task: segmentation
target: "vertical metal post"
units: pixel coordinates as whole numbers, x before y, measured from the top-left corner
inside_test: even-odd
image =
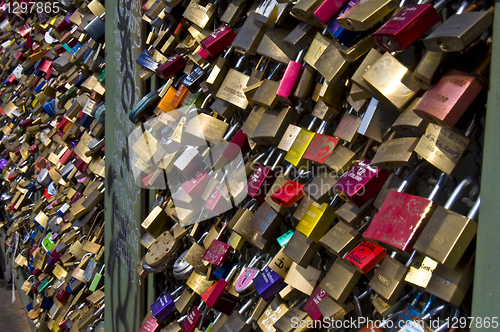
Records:
[[[141,18],[141,7],[144,2],[137,0],[107,0],[105,4],[106,12],[106,121],[105,130],[107,147],[106,152],[106,188],[105,195],[106,217],[105,228],[106,236],[105,240],[106,282],[105,295],[106,299],[105,316],[105,331],[134,332],[138,330],[145,313],[146,289],[141,283],[135,268],[144,253],[139,243],[142,234],[140,224],[147,211],[147,193],[136,185],[129,160],[128,136],[135,127],[128,118],[128,113],[141,98],[143,86],[139,77],[139,69],[135,62],[142,49],[144,29]]]
[[[472,332],[484,331],[490,328],[498,329],[500,310],[500,288],[498,284],[498,277],[500,273],[500,264],[498,264],[498,234],[500,234],[500,224],[498,220],[500,213],[500,206],[498,200],[498,194],[500,187],[500,165],[498,161],[498,151],[500,151],[500,137],[497,132],[500,124],[500,113],[497,108],[500,103],[500,78],[496,75],[500,70],[500,63],[494,60],[500,57],[500,7],[495,5],[493,32],[492,59],[490,73],[490,84],[488,96],[485,126],[481,189],[481,207],[480,205],[475,264],[475,273],[473,289],[473,299],[471,316],[475,318],[472,322],[471,327]],[[496,317],[496,326],[491,324],[494,317]],[[490,325],[485,325],[488,320]]]

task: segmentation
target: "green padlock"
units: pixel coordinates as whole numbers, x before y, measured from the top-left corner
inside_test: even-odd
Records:
[[[103,264],[103,265],[98,273],[96,273],[90,285],[89,290],[89,291],[93,292],[96,290],[99,283],[102,278],[103,275],[102,274],[104,270],[105,266],[105,264]]]

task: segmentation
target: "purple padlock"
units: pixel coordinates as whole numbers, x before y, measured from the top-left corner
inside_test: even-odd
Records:
[[[254,286],[258,293],[266,302],[270,300],[280,291],[286,286],[286,284],[281,276],[269,267],[267,265],[253,280]]]
[[[175,302],[172,298],[183,288],[182,286],[175,290],[171,293],[167,293],[162,296],[151,305],[151,310],[153,315],[157,321],[161,321],[171,314],[176,309]]]

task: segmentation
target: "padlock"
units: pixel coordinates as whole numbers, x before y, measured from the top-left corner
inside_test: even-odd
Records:
[[[341,257],[351,248],[353,244],[359,242],[362,237],[358,230],[347,224],[341,221],[334,225],[320,240],[320,244],[324,247],[329,251],[334,254]]]
[[[250,77],[243,72],[245,68],[243,68],[246,63],[246,56],[242,56],[238,61],[235,67],[235,69],[231,68],[225,77],[218,90],[216,96],[216,98],[220,99],[242,109],[246,109],[249,103],[243,91],[244,88],[246,87]],[[234,48],[235,47],[236,39],[233,43]]]
[[[450,52],[459,51],[463,49],[482,34],[482,32],[492,24],[492,18],[493,8],[491,7],[485,11],[474,11],[463,13],[458,12],[449,18],[424,39],[424,44],[427,50],[435,52]]]
[[[418,142],[418,138],[414,137],[404,137],[402,138],[390,139],[382,143],[377,150],[377,152],[370,163],[375,167],[384,168],[392,168],[405,167],[413,161],[415,147]]]
[[[215,4],[209,3],[205,6],[203,6],[197,2],[190,2],[183,14],[186,19],[197,25],[201,28],[204,29],[210,24],[214,17],[217,8]]]
[[[261,255],[257,257],[253,257],[248,266],[243,268],[241,272],[238,276],[235,282],[234,286],[236,292],[242,296],[248,295],[255,289],[253,284],[253,280],[258,273],[264,269],[267,264],[260,270],[255,267],[258,263],[265,259],[266,255]]]
[[[273,239],[278,231],[283,219],[279,212],[274,210],[270,204],[265,201],[257,210],[248,222],[248,225],[255,233],[252,240],[252,244],[253,244],[262,250],[266,247],[272,243]]]
[[[268,266],[267,266],[255,276],[253,280],[253,284],[256,290],[260,297],[264,299],[264,301],[268,301],[274,297],[280,290],[286,286],[285,282],[283,277],[282,277]]]
[[[296,323],[306,321],[308,317],[307,313],[304,311],[302,309],[307,299],[303,299],[303,300],[299,302],[295,301],[288,309],[273,325],[273,327],[280,331],[287,332],[294,330],[294,325],[299,325]]]
[[[181,295],[180,294],[180,298],[175,301],[175,306],[177,310],[180,314],[185,314],[189,308],[196,298],[197,294],[196,292],[192,292],[186,288],[185,288]]]
[[[200,44],[211,56],[215,56],[223,50],[232,43],[236,36],[235,32],[230,27],[223,25],[217,29],[211,34],[201,41]]]
[[[268,164],[270,159],[275,152],[277,148],[273,148],[268,155],[265,161],[261,164],[259,163],[250,177],[248,183],[248,195],[253,198],[259,202],[263,202],[265,197],[271,186],[274,182],[278,174],[274,170],[277,165],[280,161],[282,157],[281,152],[278,156],[273,166],[268,168]]]
[[[376,99],[372,98],[369,103],[357,130],[358,133],[371,139],[377,142],[382,142],[392,124],[399,114],[394,110],[382,104]]]
[[[298,263],[293,262],[287,274],[285,279],[285,283],[286,283],[294,288],[307,295],[312,295],[314,288],[319,280],[322,271],[310,265],[306,269],[296,264]]]
[[[195,269],[203,273],[207,270],[207,263],[203,262],[202,257],[206,250],[203,246],[200,245],[200,242],[204,240],[205,236],[207,236],[208,232],[203,233],[198,241],[193,243],[191,247],[185,255],[184,260],[189,264]]]
[[[164,265],[168,261],[172,260],[180,245],[178,241],[169,233],[171,232],[167,230],[158,237],[155,241],[150,247],[145,257],[145,264],[146,264],[154,268]]]
[[[382,50],[390,52],[401,51],[405,50],[419,38],[428,30],[440,20],[438,12],[446,3],[445,1],[439,1],[434,6],[430,4],[411,4],[404,7],[395,15],[391,18],[372,34],[375,41]]]
[[[460,132],[433,124],[429,124],[426,129],[424,135],[422,135],[415,148],[415,152],[434,166],[447,174],[451,174],[454,170],[461,159],[463,154],[468,147],[470,142],[469,136],[473,133],[475,126],[473,118],[464,136]]]
[[[344,303],[350,293],[355,286],[362,274],[346,262],[340,257],[338,257],[319,285],[323,290],[329,294],[332,298],[340,303]]]
[[[297,53],[294,49],[289,47],[284,41],[289,31],[285,29],[277,27],[272,28],[267,28],[257,49],[257,54],[268,57],[272,59],[285,65],[289,63],[289,61],[294,59],[297,57]]]
[[[183,144],[194,145],[205,145],[206,141],[213,143],[222,142],[224,134],[229,126],[230,125],[214,117],[204,113],[204,109],[208,101],[211,96],[209,94],[204,101],[200,109],[189,110],[190,115],[195,112],[203,112],[203,113],[199,113],[195,116],[187,121],[185,130],[182,134],[182,140]]]
[[[459,262],[453,271],[441,265],[440,265],[433,271],[433,275],[429,283],[425,289],[428,292],[456,306],[460,306],[473,280],[474,270],[473,266],[465,262]]]
[[[331,172],[325,171],[312,180],[307,184],[303,190],[306,195],[317,203],[320,204],[330,202],[330,198],[334,192],[333,186],[337,183],[339,179],[335,173]],[[296,218],[300,220],[303,218]]]
[[[290,11],[290,15],[302,21],[308,22],[309,21],[311,16],[318,7],[319,6],[323,3],[319,0],[306,0],[308,1],[303,1],[294,5],[291,9]]]
[[[315,31],[314,27],[310,24],[306,22],[301,22],[295,26],[291,32],[284,38],[284,42],[290,47],[297,51],[299,51],[303,49],[309,45],[314,37]]]
[[[252,298],[245,303],[239,310],[234,312],[229,316],[224,324],[220,327],[219,331],[236,332],[246,332],[251,331],[252,327],[251,326],[253,319],[251,318],[246,319],[244,315],[252,306],[256,299]]]
[[[241,236],[246,242],[251,242],[255,233],[248,225],[249,221],[255,212],[256,206],[256,202],[251,200],[251,201],[247,202],[244,206],[237,211],[229,223],[228,227]]]
[[[157,321],[162,321],[172,313],[175,309],[175,302],[172,298],[182,290],[182,286],[170,293],[166,293],[158,298],[151,306],[151,310],[153,315]]]
[[[196,328],[202,321],[202,316],[205,317],[202,314],[201,310],[205,304],[202,300],[199,306],[194,306],[190,312],[187,316],[181,327],[182,331],[185,332],[194,332]]]
[[[284,159],[292,165],[298,168],[302,166],[306,165],[306,161],[302,158],[306,152],[315,135],[315,133],[311,131],[315,125],[317,118],[313,118],[306,129],[302,128],[288,151]],[[287,172],[284,173],[287,174]]]
[[[215,265],[220,266],[226,259],[231,249],[230,245],[219,240],[226,228],[229,223],[226,221],[217,236],[210,245],[207,249],[202,258],[202,259],[207,261]]]
[[[354,31],[365,31],[367,30],[397,7],[397,2],[389,0],[378,0],[380,1],[359,2],[338,17],[337,20],[338,24],[342,27]]]
[[[349,64],[344,58],[336,47],[331,43],[330,43],[325,50],[318,59],[314,65],[317,70],[324,78],[329,84],[335,84],[341,77],[348,68]]]
[[[319,243],[320,240],[324,235],[334,220],[334,214],[335,206],[340,200],[337,194],[327,205],[327,203],[319,204],[316,202],[312,202],[304,216],[297,226],[296,225],[296,230],[302,233],[314,242]]]
[[[224,79],[230,68],[229,63],[229,59],[234,49],[233,47],[229,47],[227,51],[225,52],[223,56],[219,57],[214,65],[214,66],[207,78],[206,77],[205,83],[211,94],[216,94],[220,87]]]
[[[387,254],[384,248],[381,247],[367,241],[363,241],[345,256],[345,260],[355,268],[362,273],[366,274],[374,268],[378,264],[384,259]]]
[[[460,71],[454,70],[447,71],[436,85],[428,89],[424,94],[414,109],[415,113],[428,122],[449,128],[453,127],[471,104],[479,93],[485,83],[481,78],[488,71],[491,53],[488,53],[486,57],[478,66],[472,75]]]
[[[328,296],[328,292],[327,294],[321,287],[317,286],[305,304],[304,303],[303,310],[315,321],[324,319],[317,305],[320,302],[326,297]]]
[[[347,201],[358,207],[363,205],[379,191],[387,179],[388,175],[387,171],[373,168],[370,164],[370,160],[364,159],[359,162],[351,171],[334,185],[336,192]]]
[[[435,297],[431,296],[422,310],[419,310],[416,306],[419,296],[424,292],[420,292],[412,303],[407,303],[403,309],[401,314],[395,321],[396,325],[392,327],[391,331],[407,331],[405,332],[411,331],[416,328],[419,329],[423,329],[425,322],[444,309],[445,305],[439,306],[431,310]]]
[[[388,193],[379,211],[373,219],[364,235],[366,239],[380,243],[388,247],[401,253],[409,254],[413,245],[425,226],[436,206],[432,201],[447,181],[447,177],[445,173],[441,174],[436,185],[427,199],[417,196],[403,193],[404,190],[408,188],[409,184],[421,170],[425,166],[424,162],[419,164],[408,176],[407,180],[402,183],[396,192],[393,191]]]
[[[277,330],[272,326],[279,318],[285,314],[288,307],[278,296],[273,301],[269,303],[263,312],[258,319],[257,324],[263,331],[268,332],[273,332]]]
[[[227,290],[231,284],[231,280],[234,275],[239,267],[238,265],[235,265],[229,273],[226,278],[220,278],[208,297],[205,301],[206,305],[209,307],[224,313],[224,314],[229,315],[233,312],[234,308],[238,302],[238,298],[234,295],[230,294]],[[227,279],[228,281],[224,280]]]
[[[316,242],[306,236],[300,231],[296,230],[288,242],[284,247],[283,254],[290,258],[300,266],[306,268],[314,258],[316,253],[320,247],[319,243]]]
[[[328,124],[328,121],[323,121],[320,126],[320,127],[309,145],[303,157],[304,159],[309,160],[317,164],[322,164],[333,152],[339,140],[338,138],[324,134]]]
[[[253,9],[247,15],[247,17],[240,30],[233,42],[233,46],[238,49],[241,49],[243,52],[248,53],[253,55],[257,53],[257,49],[261,42],[265,32],[267,30],[267,26],[261,22],[256,19],[257,15]]]
[[[454,213],[451,209],[456,201],[461,195],[465,187],[473,182],[470,178],[466,178],[461,183],[454,191],[447,202],[443,207],[437,207],[413,247],[417,251],[428,256],[448,268],[454,269],[477,232],[477,224],[473,219],[476,217],[480,203],[480,196],[466,217]]]
[[[294,119],[294,112],[292,107],[288,107],[281,109],[265,109],[256,127],[251,135],[249,135],[253,142],[263,145],[277,145],[280,141],[289,125]]]
[[[286,104],[290,106],[294,105],[293,97],[300,79],[302,75],[304,67],[307,63],[302,63],[305,55],[306,49],[302,49],[298,54],[295,61],[290,61],[287,66],[277,89],[276,94],[278,98],[281,102]]]
[[[343,116],[333,135],[338,138],[350,143],[355,141],[358,135],[358,129],[361,123],[362,119],[353,113],[356,112],[352,106],[351,109],[343,115]]]
[[[416,97],[410,104],[398,117],[394,122],[391,127],[392,130],[400,135],[405,136],[419,136],[423,134],[426,126],[426,122],[413,111],[420,99],[420,97]]]
[[[355,308],[351,302],[343,304],[337,302],[340,302],[334,300],[331,296],[327,296],[318,303],[318,308],[323,316],[323,317],[328,318],[335,320],[340,320],[351,311]]]
[[[414,260],[410,266],[404,280],[409,283],[419,287],[424,288],[428,285],[432,277],[433,271],[437,268],[438,264],[437,262],[429,257],[420,255],[416,255]]]
[[[221,17],[220,20],[230,26],[234,26],[236,22],[240,17],[241,13],[244,9],[244,3],[239,0],[235,0],[230,2]]]
[[[401,263],[391,256],[386,256],[382,261],[379,267],[375,272],[368,285],[371,288],[390,303],[395,303],[406,285],[405,278],[409,266],[413,260],[413,256],[406,264],[407,265]]]
[[[292,206],[304,196],[304,191],[305,185],[299,182],[299,178],[303,176],[310,172],[303,172],[296,178],[292,181],[288,181],[284,184],[277,190],[271,195],[271,200],[276,203],[283,207],[288,208]]]
[[[401,111],[405,106],[409,104],[419,90],[418,86],[412,81],[412,72],[402,64],[394,57],[390,53],[385,53],[372,65],[370,69],[361,76],[372,88],[370,92],[374,92],[378,98],[388,105]]]

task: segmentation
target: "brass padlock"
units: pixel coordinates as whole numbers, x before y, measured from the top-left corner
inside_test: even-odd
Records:
[[[274,145],[278,144],[289,124],[293,121],[294,115],[294,109],[290,107],[274,110],[266,109],[252,135],[250,136],[252,140],[258,144],[267,145]]]
[[[353,244],[359,241],[362,237],[360,233],[355,229],[351,226],[341,221],[334,225],[320,240],[320,244],[332,253],[340,257],[341,257],[350,250]]]
[[[424,40],[424,44],[427,50],[435,52],[452,52],[462,50],[482,34],[482,32],[492,25],[493,21],[492,15],[494,10],[491,6],[487,11],[473,11],[460,14],[456,14],[452,16],[445,21],[428,36]]]
[[[362,77],[373,89],[373,90],[381,100],[389,105],[401,110],[410,103],[419,89],[417,85],[413,82],[412,73],[410,70],[403,65],[389,53],[385,53],[382,57],[380,57]]]
[[[244,52],[253,55],[257,53],[257,49],[259,46],[267,29],[266,25],[256,19],[257,14],[253,11],[250,11],[247,16],[247,17],[235,39],[232,44],[235,48],[240,49]]]
[[[320,283],[320,287],[328,293],[332,298],[343,304],[360,278],[362,274],[348,264],[340,256],[337,259]]]
[[[229,126],[229,124],[214,117],[208,114],[200,113],[187,121],[185,130],[182,134],[182,142],[183,144],[199,146],[207,144],[207,141],[213,143],[222,142],[225,133]],[[200,109],[193,109],[188,112],[188,118],[191,113],[199,112],[207,112],[204,109],[211,95],[208,95],[202,105]]]
[[[343,28],[354,31],[366,31],[387,15],[397,7],[397,2],[393,0],[377,0],[375,1],[360,1],[344,13],[340,15],[337,19],[338,24]]]

